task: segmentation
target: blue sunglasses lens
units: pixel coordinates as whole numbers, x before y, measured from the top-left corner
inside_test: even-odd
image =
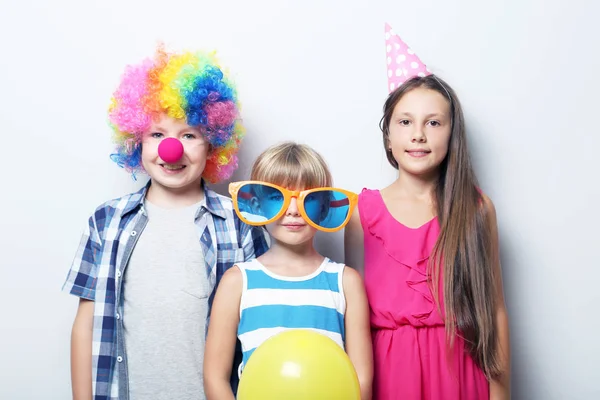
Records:
[[[275,217],[282,209],[284,202],[284,196],[282,192],[275,188],[261,184],[245,184],[239,190],[237,196],[237,201],[239,210],[246,220],[252,223],[266,223]]]
[[[314,224],[327,229],[333,229],[341,227],[346,220],[350,211],[350,202],[348,196],[340,191],[332,190],[322,190],[313,192],[306,196],[304,200],[304,208],[308,217]]]

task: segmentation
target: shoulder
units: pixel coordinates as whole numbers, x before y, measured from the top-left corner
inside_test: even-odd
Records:
[[[234,221],[237,225],[237,220],[239,219],[235,213],[233,204],[232,200],[228,197],[224,195],[218,193],[206,186],[204,188],[204,193],[206,201],[206,207],[211,213],[220,217],[227,221]]]
[[[383,203],[381,191],[378,189],[372,189],[364,188],[359,195],[357,205],[354,209],[348,224],[349,228],[349,235],[353,232],[360,232],[364,227],[371,226],[383,216],[383,211],[385,208]]]
[[[206,186],[204,186],[204,193],[206,201],[206,206],[210,213],[218,218],[213,219],[216,224],[220,224],[223,229],[239,231],[244,229],[243,224],[240,223],[240,219],[235,212],[232,200],[228,197],[218,193]]]
[[[363,284],[362,278],[358,272],[354,269],[348,266],[344,266],[343,273],[343,285],[346,292],[348,289],[353,290],[351,289],[361,288]]]
[[[232,199],[216,192],[205,186],[205,196],[207,200],[208,208],[215,213],[223,218],[222,222],[228,229],[233,229],[237,232],[239,241],[243,242],[247,237],[252,236],[252,242],[259,255],[265,252],[269,245],[267,231],[262,227],[249,225],[243,222],[235,211]]]
[[[372,197],[378,195],[380,191],[379,189],[371,189],[364,187],[361,191],[358,196],[359,198],[359,200],[367,199]]]
[[[378,189],[373,189],[363,188],[358,198],[358,205],[357,209],[359,209],[364,213],[370,211],[374,208],[376,209],[381,207],[382,201],[382,193],[385,189],[380,190]]]
[[[219,284],[219,288],[228,291],[233,290],[237,290],[241,289],[241,286],[243,282],[243,274],[240,268],[240,264],[235,264],[225,272]]]
[[[484,214],[490,223],[495,224],[496,222],[496,209],[494,204],[490,197],[482,191],[478,189],[481,196],[481,207]]]
[[[480,188],[476,188],[480,196],[480,216],[487,227],[493,238],[494,242],[497,241],[498,225],[495,205],[494,204],[489,196],[484,193]]]
[[[211,313],[211,316],[219,314],[228,315],[228,313],[235,314],[237,315],[238,312],[243,289],[243,280],[242,273],[238,267],[234,265],[226,271],[220,280],[217,287]]]
[[[103,225],[105,221],[110,221],[116,218],[120,218],[127,213],[134,210],[142,204],[145,194],[145,188],[144,188],[136,192],[130,193],[120,197],[108,200],[96,207],[90,218],[90,219],[95,221],[96,224]]]
[[[110,209],[124,209],[128,205],[140,203],[141,204],[143,200],[144,196],[139,192],[133,192],[119,197],[108,200],[101,204],[96,208],[96,211]]]
[[[222,208],[225,210],[233,211],[233,204],[232,199],[224,195],[218,193],[207,186],[205,186],[204,189],[205,195],[208,203],[212,203],[214,205]]]
[[[364,284],[361,276],[358,271],[348,266],[345,266],[343,274],[342,285],[344,296],[346,303],[350,305],[355,304],[360,304],[356,302],[362,302],[366,304],[366,293]]]
[[[207,206],[207,208],[214,214],[220,216],[223,220],[223,222],[227,224],[229,228],[234,228],[238,231],[243,231],[249,228],[243,224],[235,211],[232,199],[224,195],[220,194],[206,186],[205,185],[204,190]]]
[[[482,203],[483,206],[486,211],[491,213],[495,213],[495,208],[494,204],[489,196],[483,192],[479,192],[481,193]]]
[[[360,212],[366,205],[367,207],[374,197],[379,195],[379,190],[373,189],[363,188],[358,196],[358,200],[357,204],[354,209],[349,221],[349,225],[352,227],[360,227],[361,223]]]

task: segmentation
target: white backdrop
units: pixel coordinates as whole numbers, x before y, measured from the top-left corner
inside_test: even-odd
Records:
[[[65,0],[20,2],[0,0],[0,126],[2,130],[1,262],[0,399],[69,399],[69,336],[77,300],[59,292],[88,216],[99,203],[138,188],[143,182],[134,182],[108,159],[112,149],[106,119],[106,107],[124,66],[151,54],[159,39],[172,48],[217,48],[237,80],[248,134],[243,146],[241,167],[234,178],[246,178],[255,155],[275,142],[291,138],[311,145],[326,156],[338,185],[359,192],[363,187],[380,188],[393,180],[396,172],[386,163],[377,126],[386,92],[384,24],[387,20],[428,66],[455,87],[466,110],[473,156],[482,187],[495,202],[499,220],[506,295],[511,321],[513,364],[513,399],[600,399],[598,284],[600,278],[597,153],[600,143],[597,120],[600,27],[597,21],[600,6],[590,0],[509,0],[489,3],[476,0],[366,1],[197,1],[119,0],[87,1]],[[334,259],[342,260],[342,233],[320,236],[319,248]]]

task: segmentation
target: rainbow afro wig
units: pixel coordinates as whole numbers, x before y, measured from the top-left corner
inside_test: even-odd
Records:
[[[120,83],[111,100],[109,111],[109,122],[114,134],[116,153],[111,155],[111,159],[121,167],[132,173],[134,179],[137,172],[144,172],[141,160],[141,145],[142,135],[150,128],[151,124],[165,114],[173,118],[183,120],[189,125],[200,129],[211,146],[203,176],[208,182],[215,183],[229,178],[237,167],[237,154],[244,132],[240,119],[239,105],[235,88],[219,65],[214,52],[186,52],[175,54],[166,52],[163,47],[159,45],[153,59],[147,59],[137,65],[127,66]]]

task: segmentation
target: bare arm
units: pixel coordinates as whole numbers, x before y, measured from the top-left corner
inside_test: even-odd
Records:
[[[74,400],[92,400],[92,343],[94,303],[95,302],[81,298],[72,329],[71,338],[71,368],[72,392]]]
[[[230,384],[230,380],[235,350],[239,320],[239,309],[243,283],[242,274],[238,267],[234,266],[225,273],[219,284],[212,307],[206,344],[204,363],[204,383],[205,393],[208,400],[235,400]]]
[[[358,271],[362,277],[364,274],[364,234],[360,219],[358,206],[356,206],[347,226],[345,227],[344,244],[345,263]]]
[[[484,204],[486,209],[491,232],[492,244],[492,251],[495,271],[494,272],[496,284],[497,307],[496,314],[496,324],[498,332],[498,338],[497,349],[503,371],[501,375],[490,382],[490,400],[506,400],[510,399],[510,343],[508,315],[505,304],[501,266],[500,263],[497,221],[495,208],[491,200],[486,196],[484,196]]]
[[[346,299],[345,327],[346,333],[346,339],[345,343],[346,351],[355,368],[358,377],[361,390],[361,400],[371,400],[372,396],[373,362],[373,358],[369,316],[369,309],[366,295],[362,280],[358,272],[350,268],[345,268],[343,278],[343,286]]]

